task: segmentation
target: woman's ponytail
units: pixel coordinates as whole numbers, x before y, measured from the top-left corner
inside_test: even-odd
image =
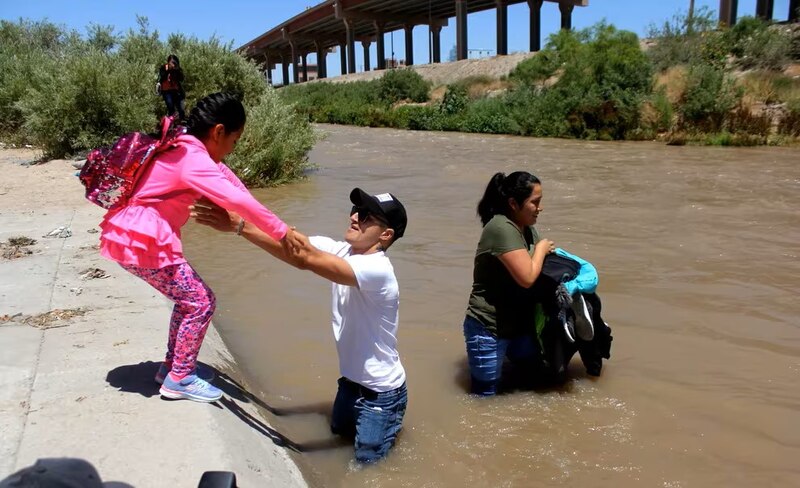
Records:
[[[504,202],[506,199],[503,194],[503,183],[506,177],[504,173],[498,172],[493,175],[488,184],[482,198],[477,207],[477,213],[484,227],[490,221],[493,216],[499,213],[503,213]]]
[[[495,215],[501,214],[509,216],[511,209],[508,202],[511,197],[520,205],[530,196],[533,190],[533,185],[542,183],[537,177],[525,171],[516,171],[507,176],[501,172],[495,173],[488,184],[482,198],[477,207],[477,213],[484,227]]]

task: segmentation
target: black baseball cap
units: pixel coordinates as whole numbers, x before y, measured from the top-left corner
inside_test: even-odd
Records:
[[[398,239],[403,236],[407,225],[407,216],[405,208],[402,204],[395,196],[390,193],[386,193],[371,195],[359,188],[355,188],[351,191],[350,200],[355,206],[367,208],[371,212],[380,217],[388,223],[388,226],[394,230],[394,240]]]
[[[132,487],[126,483],[103,483],[96,469],[86,460],[74,458],[45,458],[37,460],[34,465],[23,469],[0,481],[0,488],[10,488],[14,487],[25,488],[105,488],[114,486],[119,487]]]

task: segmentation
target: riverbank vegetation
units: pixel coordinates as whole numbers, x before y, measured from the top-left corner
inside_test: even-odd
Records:
[[[697,143],[728,145],[782,144],[796,142],[800,136],[800,32],[797,26],[772,25],[754,18],[742,18],[734,28],[720,28],[708,10],[700,10],[690,18],[679,16],[661,26],[652,26],[648,42],[603,22],[583,31],[563,31],[551,36],[544,51],[522,62],[507,78],[472,77],[447,86],[433,87],[412,69],[391,70],[378,80],[346,83],[317,82],[281,88],[279,95],[310,121],[367,126],[609,140],[665,140],[672,144]]]
[[[202,40],[182,35],[170,35],[164,43],[157,32],[150,30],[146,19],[140,17],[138,29],[117,35],[111,26],[90,25],[85,35],[48,22],[21,20],[17,22],[0,21],[0,138],[7,142],[40,146],[48,159],[80,155],[95,147],[113,142],[126,131],[153,131],[159,117],[165,115],[165,104],[155,91],[158,67],[170,53],[178,56],[184,69],[187,113],[197,100],[215,91],[229,91],[240,97],[248,111],[248,124],[241,141],[229,162],[243,180],[252,185],[269,185],[299,177],[308,164],[307,155],[317,138],[307,119],[298,115],[267,85],[259,68],[216,39]]]

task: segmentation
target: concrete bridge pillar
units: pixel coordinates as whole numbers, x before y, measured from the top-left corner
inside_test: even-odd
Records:
[[[371,70],[370,59],[370,49],[371,41],[367,40],[362,40],[363,53],[364,59],[364,71],[367,72]]]
[[[430,61],[432,63],[441,63],[441,41],[440,37],[442,28],[439,24],[435,26],[430,26],[430,33],[432,40],[432,55]]]
[[[774,0],[758,0],[756,7],[756,16],[764,20],[769,21],[773,20],[774,6]]]
[[[530,12],[530,52],[537,52],[541,50],[541,9],[543,4],[543,0],[527,0]]]
[[[800,0],[790,0],[789,5],[789,9],[788,20],[791,22],[797,22],[800,18]]]
[[[305,82],[304,83],[308,81],[307,54],[308,53],[304,53],[301,55],[302,63],[302,82]]]
[[[267,82],[270,86],[273,84],[272,77],[272,66],[270,57],[268,53],[265,53],[265,77]]]
[[[410,66],[414,64],[413,53],[413,30],[414,26],[410,24],[406,24],[404,27],[405,35],[405,62],[406,66]]]
[[[720,23],[731,27],[735,25],[737,20],[738,0],[720,0]]]
[[[343,75],[347,74],[347,41],[340,43],[339,48],[340,46],[340,64],[341,74]]]
[[[299,74],[298,55],[295,44],[294,42],[290,42],[292,71],[293,83],[299,83]]]
[[[456,42],[457,60],[467,59],[468,55],[468,50],[467,19],[467,0],[455,0],[456,14]]]
[[[344,19],[346,30],[347,58],[347,73],[356,73],[355,47],[355,27],[353,19]]]
[[[327,78],[327,54],[321,42],[315,42],[316,57],[317,57],[318,72],[317,76],[319,79],[323,79]]]
[[[382,70],[386,69],[386,58],[385,54],[384,33],[384,24],[376,21],[374,25],[376,33],[376,43],[377,69]]]
[[[497,10],[496,21],[497,19],[497,46],[496,50],[498,55],[508,55],[508,0],[496,0]]]
[[[561,29],[566,30],[572,30],[572,13],[574,9],[574,4],[568,3],[559,3],[559,9],[561,13]]]
[[[289,85],[289,65],[288,60],[286,55],[281,55],[282,78],[282,82],[283,86]]]

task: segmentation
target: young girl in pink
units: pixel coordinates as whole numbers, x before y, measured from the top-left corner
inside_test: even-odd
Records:
[[[189,206],[202,196],[225,208],[236,212],[275,239],[284,242],[293,237],[286,224],[256,200],[227,166],[221,162],[233,149],[244,128],[245,112],[241,103],[230,94],[215,93],[199,101],[187,120],[187,133],[176,140],[177,146],[158,155],[142,177],[127,206],[109,211],[101,222],[100,251],[103,256],[117,262],[129,272],[145,281],[175,303],[171,318],[166,356],[156,376],[161,395],[168,398],[212,402],[222,397],[222,391],[207,382],[214,376],[207,368],[197,368],[197,356],[215,308],[215,296],[183,256],[180,230],[190,216]]]

